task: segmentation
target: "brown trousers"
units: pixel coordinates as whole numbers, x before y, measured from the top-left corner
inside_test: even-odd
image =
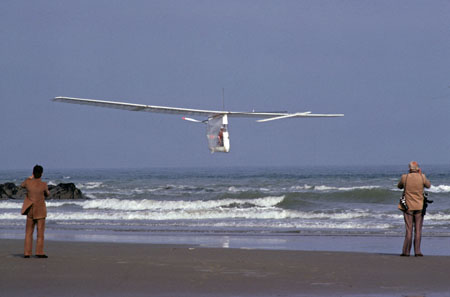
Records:
[[[33,219],[31,213],[33,212],[28,212],[27,216],[26,227],[25,237],[24,254],[26,257],[32,255],[33,235],[34,230],[37,225],[37,234],[36,251],[35,255],[44,255],[44,242],[45,222],[45,218],[39,219]]]
[[[406,255],[410,255],[411,247],[412,246],[413,230],[414,228],[414,251],[416,255],[421,253],[420,244],[421,246],[421,235],[422,231],[423,221],[422,211],[418,210],[413,211],[408,211],[404,212],[404,219],[405,223],[406,231],[403,247],[402,254]]]

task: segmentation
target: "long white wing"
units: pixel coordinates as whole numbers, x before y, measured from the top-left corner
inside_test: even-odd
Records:
[[[342,114],[313,114],[310,112],[290,113],[284,112],[236,112],[228,111],[206,110],[182,108],[148,105],[119,102],[77,98],[65,97],[55,97],[52,101],[59,102],[87,105],[110,108],[121,109],[132,111],[139,111],[159,113],[177,114],[186,115],[193,115],[211,117],[219,115],[227,115],[233,117],[244,117],[267,118],[264,120],[259,121],[267,121],[285,118],[296,117],[336,117],[345,116]]]

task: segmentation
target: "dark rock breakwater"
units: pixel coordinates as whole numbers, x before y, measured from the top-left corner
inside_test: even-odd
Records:
[[[61,183],[57,185],[49,185],[50,196],[46,198],[46,200],[59,199],[65,200],[78,199],[85,199],[85,198],[80,189],[79,189],[72,183]],[[13,183],[9,182],[8,183],[0,184],[0,199],[24,199],[26,193],[25,189]]]

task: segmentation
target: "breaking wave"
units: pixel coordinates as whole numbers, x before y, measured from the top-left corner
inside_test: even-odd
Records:
[[[358,222],[356,221],[352,222],[353,219],[358,219],[363,217],[377,219],[378,215],[365,210],[340,212],[309,212],[286,210],[279,208],[274,208],[254,207],[247,209],[241,209],[237,208],[231,209],[220,208],[216,209],[190,210],[185,209],[176,211],[172,210],[166,211],[149,210],[141,211],[114,211],[110,210],[106,211],[97,210],[87,211],[61,212],[50,212],[48,215],[48,220],[60,221],[87,220],[97,220],[132,221],[138,220],[155,221],[188,220],[193,220],[197,221],[202,220],[244,219],[259,220],[271,220],[271,225],[279,225],[285,220],[300,220],[304,223],[308,220],[310,225],[316,223],[318,227],[322,224],[331,224],[332,221],[339,221],[348,224]],[[19,212],[0,214],[0,219],[7,220],[23,219]]]
[[[337,187],[321,185],[320,186],[316,186],[312,188],[315,190],[320,191],[345,191],[364,190],[378,189],[381,187],[377,186],[364,186],[346,187]]]
[[[211,200],[201,201],[203,200],[191,201],[180,200],[178,201],[164,201],[143,199],[143,200],[104,199],[91,200],[73,203],[80,206],[84,209],[93,209],[130,210],[162,210],[166,211],[177,210],[200,210],[218,208],[230,208],[269,207],[275,206],[283,201],[284,196],[280,196],[278,197],[267,197],[255,199],[231,199]]]
[[[431,189],[427,189],[428,192],[437,193],[450,193],[450,185],[443,185],[433,186],[433,185],[429,188]]]

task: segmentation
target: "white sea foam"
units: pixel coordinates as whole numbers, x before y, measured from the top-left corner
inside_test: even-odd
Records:
[[[373,216],[368,210],[356,210],[345,212],[329,213],[331,212],[307,212],[281,209],[273,206],[274,200],[271,203],[267,201],[260,201],[260,205],[247,208],[234,208],[214,207],[194,208],[175,209],[173,206],[164,208],[141,210],[111,210],[91,209],[76,211],[56,211],[48,213],[48,220],[55,220],[69,221],[74,220],[112,220],[117,221],[140,220],[194,220],[196,221],[203,220],[240,219],[273,220],[277,221],[277,224],[286,219],[299,219],[303,221],[309,221],[311,225],[315,222],[320,225],[332,221],[330,220],[345,222],[360,218]],[[18,212],[0,214],[0,219],[19,219],[23,218]]]
[[[232,193],[238,193],[255,191],[268,192],[270,192],[270,189],[261,187],[261,188],[243,187],[241,187],[231,186],[227,188],[227,192]]]
[[[238,206],[253,205],[259,207],[272,207],[282,202],[285,196],[278,196],[274,197],[270,196],[268,197],[253,199],[228,199],[214,200],[176,201],[162,201],[145,199],[141,200],[111,199],[100,199],[84,201],[78,204],[85,209],[100,209],[123,210],[163,210],[167,211],[172,210],[196,210],[231,207],[230,205]]]
[[[310,185],[305,184],[302,186],[298,185],[294,186],[291,186],[290,189],[292,191],[296,191],[309,190],[314,189],[314,186],[310,186]]]
[[[373,217],[377,215],[366,209],[355,209],[343,212],[337,211],[316,211],[310,212],[294,210],[286,210],[276,206],[284,200],[284,196],[271,196],[255,199],[231,199],[198,201],[169,201],[104,199],[81,201],[50,201],[46,203],[49,208],[53,207],[57,210],[49,212],[49,219],[62,220],[174,220],[187,220],[231,219],[235,218],[280,220],[287,219],[318,220],[338,220],[343,221]],[[20,209],[21,204],[17,202],[2,202],[0,207],[12,209]],[[69,206],[75,205],[80,207],[84,210],[58,210],[59,207]]]
[[[394,225],[385,223],[385,224],[353,222],[335,222],[319,223],[312,221],[292,221],[288,222],[269,220],[271,221],[259,220],[242,220],[240,221],[226,221],[202,223],[194,222],[189,222],[189,226],[194,227],[201,227],[206,228],[210,227],[225,228],[252,228],[250,229],[259,228],[272,228],[295,229],[311,229],[315,228],[326,229],[386,229],[391,227]],[[171,223],[165,223],[166,225]]]
[[[194,220],[227,219],[283,219],[291,217],[290,213],[291,212],[279,209],[265,210],[260,209],[260,210],[255,209],[251,211],[242,209],[235,209],[231,210],[217,209],[218,210],[198,211],[188,211],[184,210],[178,211],[166,211],[162,212],[156,211],[99,211],[61,212],[49,212],[47,219],[56,221],[60,220],[64,221],[81,220],[112,220],[117,221],[140,220],[148,220],[152,221],[167,220]],[[4,213],[0,215],[0,220],[9,220],[24,219],[19,213]]]
[[[233,193],[241,192],[243,190],[241,189],[236,188],[238,187],[232,186],[230,187],[229,187],[227,191]]]
[[[280,226],[284,228],[307,229],[389,229],[393,225],[384,223],[379,224],[375,223],[366,223],[346,221],[347,222],[321,222],[312,221],[308,222],[303,222],[288,224]]]
[[[108,221],[121,222],[120,225],[125,226],[127,221],[177,221],[175,227],[185,226],[186,227],[202,227],[206,228],[213,227],[262,228],[285,228],[310,229],[386,229],[392,226],[386,223],[376,223],[337,219],[339,216],[328,215],[328,221],[309,219],[303,214],[279,209],[253,211],[240,210],[236,209],[231,211],[220,210],[203,212],[189,212],[185,211],[164,213],[144,211],[145,212],[110,212],[106,213],[98,211],[88,212],[58,213],[49,213],[47,220],[64,223],[70,225],[88,221],[93,222],[99,222],[104,221],[109,225]],[[17,213],[5,213],[0,215],[0,220],[23,220],[23,216]],[[171,223],[163,223],[167,228]],[[112,222],[112,226],[117,225]],[[289,219],[288,223],[285,219]]]
[[[97,199],[78,201],[47,201],[46,203],[47,207],[59,207],[67,205],[77,205],[87,210],[92,209],[129,211],[150,210],[164,211],[187,210],[199,210],[220,208],[259,207],[266,208],[273,207],[280,203],[284,200],[285,196],[271,196],[255,199],[225,199],[219,200],[171,201],[162,201],[145,199],[141,200],[115,199]],[[0,201],[0,209],[20,209],[22,205],[21,201],[14,202],[6,201]]]
[[[322,185],[320,185],[314,187],[314,190],[321,191],[344,191],[363,190],[368,190],[380,188],[380,186],[364,186],[346,187],[338,187]]]
[[[430,189],[425,190],[434,193],[450,193],[450,185],[443,185],[433,186],[433,184],[430,188]]]
[[[86,182],[88,183],[81,184],[77,184],[77,187],[83,190],[84,189],[94,189],[99,188],[104,184],[101,182]]]
[[[14,213],[1,213],[0,216],[0,220],[17,220],[19,219],[24,220],[24,215],[23,217],[20,213],[16,213],[16,212]]]
[[[327,219],[334,220],[348,220],[361,218],[368,217],[373,217],[373,214],[369,211],[359,210],[351,210],[353,211],[341,212],[337,212],[333,213],[327,212],[295,212],[295,214],[294,218],[311,219],[320,219],[325,220],[323,219],[329,220]]]
[[[9,201],[0,201],[0,209],[20,209],[22,206],[22,201],[13,201],[15,202]]]
[[[82,206],[82,205],[84,201],[68,200],[64,201],[47,201],[46,204],[47,207],[58,207],[70,205],[75,205]]]
[[[70,205],[68,204],[83,206],[81,205],[85,202],[83,201],[47,201],[46,204],[47,207],[60,207],[66,205]],[[13,201],[15,202],[9,201],[0,201],[0,209],[21,209],[23,201]]]
[[[427,220],[440,221],[446,221],[446,222],[450,221],[450,214],[440,213],[433,213],[427,212],[426,216],[425,216]]]

